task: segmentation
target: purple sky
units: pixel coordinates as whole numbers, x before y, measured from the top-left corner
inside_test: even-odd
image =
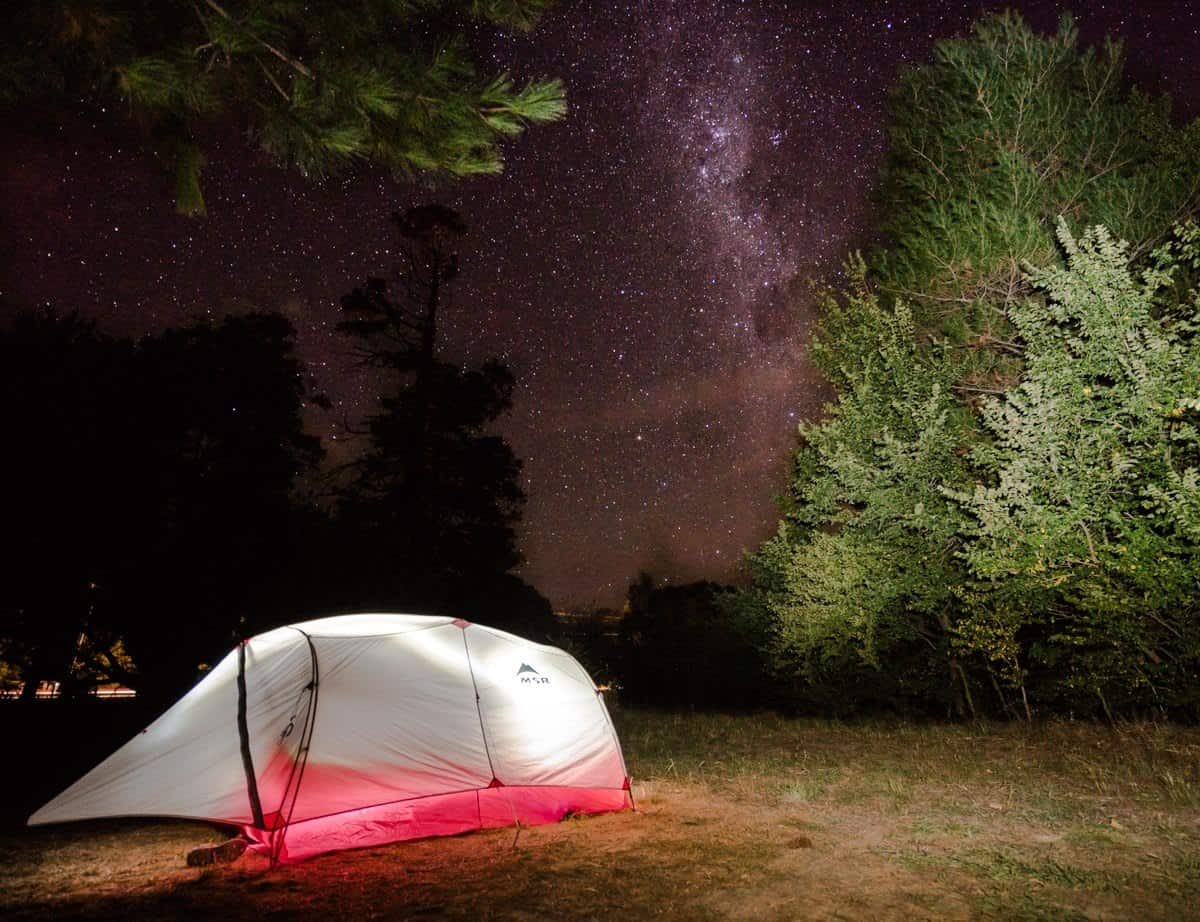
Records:
[[[974,3],[651,2],[563,3],[534,35],[488,41],[495,65],[523,76],[558,75],[566,82],[572,111],[562,124],[532,130],[510,148],[504,175],[429,191],[370,172],[316,185],[263,164],[231,131],[216,138],[204,179],[210,217],[194,221],[175,215],[154,166],[102,123],[28,126],[3,140],[3,292],[26,303],[80,310],[114,332],[135,334],[250,305],[284,311],[298,327],[301,352],[336,408],[310,415],[336,458],[355,449],[336,433],[371,407],[373,383],[349,362],[347,344],[336,331],[338,298],[366,276],[388,274],[394,249],[388,215],[412,204],[436,199],[461,209],[473,228],[460,251],[464,272],[441,331],[448,354],[470,362],[500,355],[518,375],[516,406],[501,428],[525,462],[524,575],[558,604],[614,602],[640,567],[673,581],[732,577],[740,557],[775,527],[773,496],[783,488],[797,421],[818,412],[823,394],[802,349],[812,318],[806,279],[828,276],[870,232],[869,196],[883,148],[882,101],[901,68],[927,59],[934,40],[960,33],[988,6]],[[1170,90],[1182,110],[1194,115],[1200,95],[1200,6],[1191,3],[1089,4],[1078,9],[1086,42],[1115,31],[1126,39],[1132,76],[1152,91]],[[1015,3],[1039,29],[1054,29],[1058,7],[1041,3]]]

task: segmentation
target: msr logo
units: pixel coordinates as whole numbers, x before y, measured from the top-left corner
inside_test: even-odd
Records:
[[[516,675],[521,684],[525,684],[546,685],[550,684],[550,678],[542,675],[526,663],[522,663]]]

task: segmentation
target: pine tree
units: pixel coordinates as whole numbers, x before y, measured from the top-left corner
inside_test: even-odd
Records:
[[[1200,205],[1200,121],[1178,129],[1172,122],[1169,98],[1150,99],[1125,81],[1122,44],[1109,38],[1100,49],[1078,47],[1078,32],[1070,15],[1064,16],[1055,35],[1038,35],[1014,12],[979,19],[967,37],[937,43],[932,61],[905,74],[888,98],[888,146],[878,198],[888,245],[872,253],[872,273],[885,291],[912,299],[919,325],[964,342],[983,344],[1003,336],[1008,306],[1030,292],[1023,266],[1043,265],[1059,258],[1054,232],[1057,217],[1103,225],[1120,238],[1131,241],[1134,256],[1142,256],[1169,234],[1172,227]],[[989,342],[1003,354],[1003,342]]]
[[[116,111],[129,119],[172,176],[176,206],[184,214],[204,214],[201,179],[204,126],[219,121],[236,121],[275,162],[316,178],[364,163],[378,164],[398,175],[439,174],[459,176],[500,172],[503,164],[500,142],[520,134],[526,125],[555,121],[565,113],[563,89],[558,80],[537,80],[518,86],[508,74],[479,75],[463,34],[477,23],[519,30],[532,29],[549,0],[378,0],[301,4],[285,0],[202,0],[195,2],[136,2],[39,0],[8,6],[0,14],[0,104],[74,110],[81,102],[96,113]]]
[[[394,216],[403,243],[399,290],[394,295],[382,279],[374,279],[342,300],[346,316],[339,328],[354,338],[362,362],[381,371],[384,389],[376,411],[365,422],[368,443],[362,456],[351,465],[352,481],[342,497],[339,519],[360,545],[350,566],[362,574],[362,586],[375,588],[374,604],[408,604],[441,611],[477,593],[482,585],[495,586],[519,561],[515,531],[525,498],[518,481],[521,464],[506,441],[488,429],[511,405],[514,378],[508,368],[494,359],[473,370],[445,360],[437,338],[441,312],[459,268],[455,248],[466,227],[458,214],[441,206],[422,206]]]

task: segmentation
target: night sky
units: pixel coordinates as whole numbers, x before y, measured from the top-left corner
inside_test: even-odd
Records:
[[[802,351],[813,317],[806,278],[832,278],[849,249],[870,240],[870,193],[883,148],[882,102],[901,68],[927,60],[934,40],[960,33],[988,6],[972,3],[564,2],[533,36],[480,38],[486,60],[519,76],[561,76],[572,108],[565,122],[532,130],[510,147],[505,174],[432,191],[369,171],[316,185],[262,163],[231,130],[215,133],[204,184],[210,217],[194,221],[175,215],[156,168],[101,119],[22,128],[3,140],[3,293],[24,303],[80,311],[114,333],[137,334],[251,305],[284,311],[298,327],[301,354],[335,408],[311,408],[310,422],[339,461],[356,451],[342,429],[371,408],[375,385],[349,360],[347,342],[336,331],[339,298],[366,276],[389,274],[394,248],[389,213],[434,199],[460,209],[472,226],[460,252],[464,273],[440,331],[447,355],[474,363],[494,354],[509,362],[518,378],[515,409],[500,427],[525,463],[524,576],[558,604],[615,603],[639,567],[672,581],[732,578],[742,555],[772,530],[797,421],[818,412],[825,395]],[[1200,101],[1200,4],[1077,4],[1085,41],[1116,31],[1126,39],[1132,76],[1147,89],[1171,92],[1181,110],[1194,115]],[[1054,29],[1057,6],[1017,3],[1037,28]]]

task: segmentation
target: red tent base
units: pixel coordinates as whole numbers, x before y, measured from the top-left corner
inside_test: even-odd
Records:
[[[618,811],[632,807],[629,790],[564,787],[497,787],[459,792],[373,806],[297,822],[274,832],[277,842],[283,837],[278,860],[285,863],[301,861],[326,852],[380,845],[409,839],[458,834],[477,829],[509,826],[519,821],[522,826],[558,822],[570,813],[591,814]],[[250,827],[242,827],[251,849],[265,855],[270,853],[272,832]]]

